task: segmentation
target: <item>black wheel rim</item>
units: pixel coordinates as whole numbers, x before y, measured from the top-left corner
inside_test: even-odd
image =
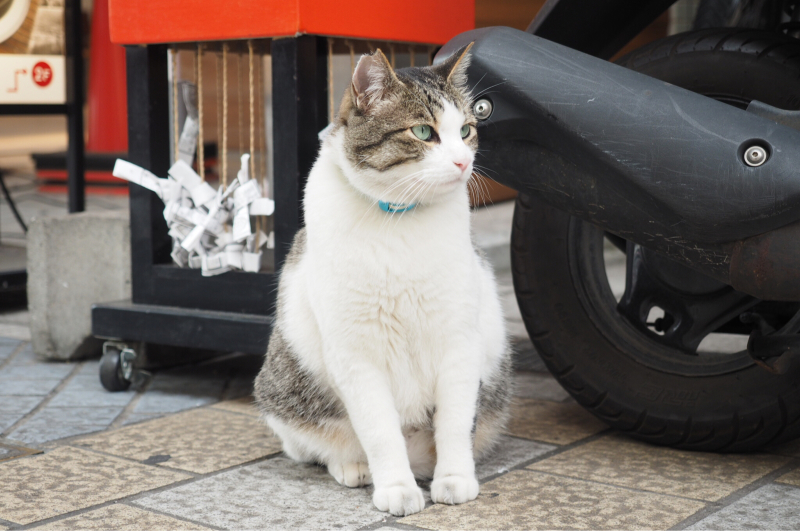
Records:
[[[606,271],[603,248],[604,236],[602,229],[572,216],[570,220],[568,238],[569,260],[574,285],[583,306],[600,332],[622,352],[636,362],[662,372],[691,377],[701,377],[725,374],[742,370],[755,364],[746,351],[730,354],[720,354],[690,355],[679,349],[667,346],[654,340],[635,327],[617,311],[617,301],[611,289]]]

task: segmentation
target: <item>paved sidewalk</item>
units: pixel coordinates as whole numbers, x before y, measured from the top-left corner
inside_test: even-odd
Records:
[[[98,380],[98,362],[50,363],[37,360],[25,338],[0,337],[0,529],[74,529],[157,530],[190,529],[354,529],[800,529],[800,441],[750,455],[722,455],[677,451],[639,443],[618,435],[580,408],[545,370],[523,334],[501,249],[493,249],[492,239],[506,224],[511,207],[502,204],[486,214],[476,236],[496,265],[511,329],[519,349],[513,417],[495,455],[477,466],[482,488],[477,500],[461,506],[428,505],[422,513],[399,519],[377,511],[371,504],[372,489],[348,489],[337,484],[322,468],[293,463],[280,452],[280,443],[258,419],[249,395],[260,357],[236,355],[158,372],[140,391],[105,393]],[[25,311],[12,315],[18,326],[25,327]]]

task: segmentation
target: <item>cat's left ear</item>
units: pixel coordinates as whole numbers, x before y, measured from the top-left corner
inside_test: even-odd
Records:
[[[471,61],[471,57],[470,50],[474,44],[474,41],[453,53],[448,59],[438,66],[442,76],[446,78],[447,82],[455,86],[460,88],[466,85],[467,79],[467,70]]]
[[[400,83],[391,65],[381,50],[377,49],[373,54],[362,56],[355,68],[352,79],[351,92],[354,105],[364,111],[371,109],[388,95],[395,84]]]

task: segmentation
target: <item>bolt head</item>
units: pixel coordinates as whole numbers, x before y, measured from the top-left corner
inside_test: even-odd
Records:
[[[492,113],[493,108],[492,104],[489,100],[485,99],[481,99],[476,102],[473,107],[473,112],[476,118],[480,120],[486,120]]]
[[[752,146],[745,151],[744,158],[744,162],[749,166],[753,167],[757,167],[765,163],[767,159],[767,153],[765,149],[760,146]]]

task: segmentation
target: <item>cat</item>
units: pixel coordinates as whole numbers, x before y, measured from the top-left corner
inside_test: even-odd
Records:
[[[511,362],[502,312],[492,269],[471,243],[468,190],[477,144],[476,120],[471,111],[471,96],[465,87],[470,48],[466,46],[440,65],[394,70],[380,50],[360,58],[331,130],[324,139],[308,179],[304,199],[305,228],[297,233],[280,276],[276,317],[266,359],[253,387],[257,405],[270,427],[282,440],[284,452],[294,460],[322,464],[339,483],[352,488],[374,484],[373,503],[379,510],[405,516],[423,510],[425,501],[414,477],[431,479],[431,500],[436,503],[459,504],[475,499],[480,489],[475,475],[475,459],[491,450],[508,416]]]

